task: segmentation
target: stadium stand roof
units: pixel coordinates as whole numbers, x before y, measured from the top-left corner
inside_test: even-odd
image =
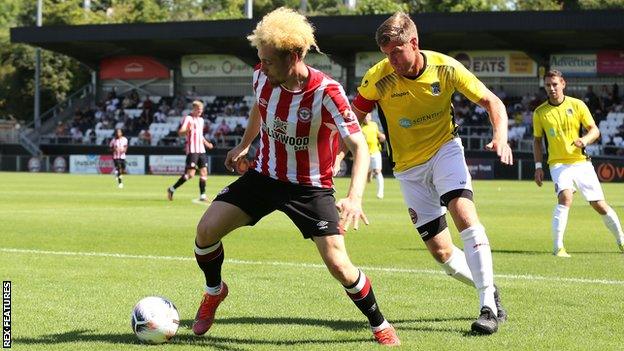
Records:
[[[597,10],[593,11],[577,11],[437,13],[416,14],[412,15],[419,28],[421,48],[444,52],[455,50],[522,50],[541,63],[547,63],[549,54],[555,52],[572,52],[624,48],[624,10]],[[15,43],[24,43],[67,55],[95,68],[102,58],[124,55],[149,55],[174,65],[182,55],[215,53],[236,55],[250,64],[257,62],[256,53],[248,44],[246,37],[253,29],[258,19],[231,20],[132,24],[27,27],[11,28],[11,40]],[[317,29],[317,37],[320,49],[340,63],[349,62],[356,51],[377,51],[374,39],[374,31],[389,15],[368,15],[364,16],[340,16],[312,17],[311,21]]]

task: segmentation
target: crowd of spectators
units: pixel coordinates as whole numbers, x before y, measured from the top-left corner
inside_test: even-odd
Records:
[[[67,123],[59,122],[54,134],[60,142],[106,144],[114,129],[121,128],[134,145],[178,145],[184,141],[176,135],[180,118],[190,111],[190,103],[196,99],[203,100],[205,104],[204,116],[206,120],[204,133],[207,139],[221,146],[232,146],[226,142],[243,135],[252,97],[202,97],[191,91],[182,96],[170,97],[141,96],[134,90],[124,96],[118,96],[113,92],[108,93],[107,97],[92,108],[85,110],[76,110],[72,119]],[[514,147],[524,140],[532,140],[532,117],[534,109],[547,99],[544,89],[535,93],[522,96],[509,96],[502,86],[489,88],[506,104],[509,120],[509,143]],[[481,138],[485,138],[491,134],[488,114],[485,109],[469,101],[460,94],[456,94],[453,99],[455,120],[460,127],[460,135]],[[624,112],[619,86],[614,83],[612,86],[602,85],[596,93],[593,86],[588,86],[583,95],[578,97],[585,101],[598,124],[605,120],[610,113]],[[624,124],[604,135],[600,141],[606,154],[624,154]],[[102,138],[100,131],[107,131]],[[156,129],[161,125],[164,129]]]

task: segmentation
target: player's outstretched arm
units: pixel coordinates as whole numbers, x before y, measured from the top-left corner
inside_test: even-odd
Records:
[[[543,158],[542,143],[542,137],[534,137],[533,146],[533,150],[535,165],[536,165],[535,170],[535,183],[541,187],[543,182],[544,177],[544,173],[542,167]]]
[[[257,104],[254,104],[250,112],[247,128],[245,130],[240,143],[227,153],[225,161],[225,167],[230,171],[234,171],[234,166],[238,160],[246,155],[252,142],[260,132],[261,122],[261,116]]]
[[[513,156],[512,151],[508,143],[508,118],[505,106],[501,100],[495,94],[488,90],[487,89],[486,95],[477,103],[482,107],[488,111],[490,121],[493,127],[493,138],[491,142],[486,145],[486,149],[495,151],[503,164],[509,165],[513,165]]]
[[[354,156],[354,160],[351,175],[351,180],[347,197],[340,200],[335,204],[340,213],[340,223],[346,231],[352,223],[355,230],[359,229],[359,219],[363,220],[365,224],[369,223],[367,218],[362,209],[362,199],[370,161],[368,149],[366,142],[362,133],[358,132],[347,136],[342,140],[346,145]]]

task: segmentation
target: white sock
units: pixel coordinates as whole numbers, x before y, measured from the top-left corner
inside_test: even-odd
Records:
[[[171,192],[175,192],[176,189],[172,186],[170,186],[169,189]]]
[[[453,246],[453,251],[450,257],[447,261],[443,263],[439,263],[440,265],[448,275],[461,282],[472,287],[476,287],[475,286],[470,269],[466,260],[466,256],[462,250],[455,246]]]
[[[205,286],[205,291],[210,295],[219,295],[221,291],[223,283],[222,282],[216,287],[211,287]]]
[[[485,229],[480,223],[463,230],[460,234],[464,244],[464,253],[473,278],[474,283],[479,295],[481,307],[485,306],[490,307],[495,315],[498,313],[494,299],[493,267],[491,250],[488,239],[485,232]]]
[[[624,234],[622,230],[621,224],[618,217],[616,212],[610,207],[609,207],[606,214],[601,216],[603,221],[608,229],[609,229],[616,239],[618,245],[621,245],[624,241]]]
[[[376,332],[380,331],[389,327],[390,327],[390,325],[388,321],[384,319],[384,321],[380,325],[375,327],[371,326],[373,333]]]
[[[384,179],[382,174],[380,173],[379,173],[375,176],[377,183],[377,196],[379,197],[383,197],[384,195]]]
[[[553,244],[555,252],[560,249],[564,247],[563,242],[564,233],[566,228],[568,217],[569,212],[569,208],[563,205],[559,204],[555,208],[553,213],[552,224],[552,234]]]

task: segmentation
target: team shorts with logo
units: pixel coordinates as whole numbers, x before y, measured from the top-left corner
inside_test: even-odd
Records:
[[[464,150],[459,137],[442,145],[436,154],[425,163],[414,167],[402,172],[395,172],[395,176],[399,181],[400,187],[412,221],[416,228],[446,214],[446,208],[442,203],[441,196],[455,190],[465,189],[472,192],[471,176],[467,167],[464,155]]]
[[[578,187],[586,201],[597,201],[604,200],[604,195],[595,170],[591,162],[587,160],[587,162],[572,164],[555,164],[550,167],[551,176],[555,186],[555,192],[557,195],[564,190],[569,189],[575,192]]]
[[[382,169],[382,161],[381,152],[377,152],[370,155],[370,161],[369,170],[373,170],[377,169],[380,170]]]
[[[207,167],[207,161],[206,154],[204,153],[189,153],[186,158],[186,169],[198,169],[202,168]]]
[[[114,165],[115,168],[119,170],[124,171],[126,170],[126,160],[124,159],[113,159]]]
[[[250,170],[220,192],[214,200],[226,202],[238,207],[249,215],[252,219],[249,225],[253,226],[262,218],[276,210],[280,211],[286,214],[298,228],[305,238],[310,238],[314,236],[323,236],[343,233],[343,229],[339,227],[339,215],[335,206],[334,190],[332,189],[298,185],[277,180],[261,174],[254,170]]]

